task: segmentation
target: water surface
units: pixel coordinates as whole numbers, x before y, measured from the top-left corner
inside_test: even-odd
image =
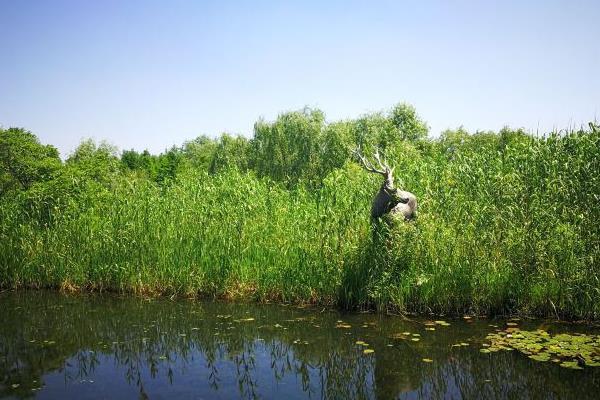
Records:
[[[82,399],[117,398],[159,399],[184,398],[195,399],[306,399],[330,399],[503,398],[598,398],[600,387],[600,368],[569,370],[552,363],[536,362],[515,351],[484,354],[479,351],[487,333],[505,325],[504,320],[446,319],[450,326],[435,325],[435,330],[427,330],[426,320],[374,314],[345,314],[325,310],[269,305],[252,305],[186,301],[154,300],[108,295],[67,295],[42,291],[0,293],[0,398]],[[599,332],[591,327],[531,320],[517,322],[524,329],[545,329],[551,332]]]

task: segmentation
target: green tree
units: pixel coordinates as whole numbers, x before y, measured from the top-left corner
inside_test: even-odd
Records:
[[[134,150],[127,150],[122,152],[121,157],[121,163],[124,168],[133,171],[140,172],[148,178],[152,180],[156,180],[158,173],[158,156],[150,154],[147,149],[140,153]]]
[[[95,181],[106,186],[110,185],[111,181],[119,172],[119,164],[118,151],[116,147],[105,142],[101,142],[98,146],[92,139],[85,139],[68,158],[66,162],[67,167],[81,179],[87,179]]]
[[[304,181],[314,183],[317,179],[319,169],[319,147],[321,135],[324,125],[324,115],[322,111],[306,107],[300,111],[290,112],[279,115],[275,122],[271,123],[260,120],[255,124],[254,137],[251,142],[251,165],[260,176],[268,176],[277,181],[284,182],[290,186],[296,185],[299,181]]]
[[[219,140],[212,159],[209,170],[213,174],[225,169],[234,168],[243,171],[248,170],[248,160],[249,140],[242,136],[232,136],[225,133],[221,135]]]
[[[10,128],[5,130],[0,128],[0,196],[15,190],[28,190],[34,183],[51,180],[60,170],[62,165],[58,151],[54,146],[41,144],[35,134],[20,128]]]
[[[201,135],[194,139],[195,140],[185,142],[181,149],[184,157],[193,168],[205,171],[208,171],[211,166],[214,157],[217,150],[218,144],[216,140],[212,139],[205,135]]]
[[[160,184],[167,184],[175,179],[179,171],[183,166],[183,154],[181,148],[174,146],[158,157],[158,169],[156,178],[156,182]]]
[[[400,103],[393,108],[390,113],[389,118],[397,132],[398,137],[402,140],[416,141],[424,139],[427,137],[429,129],[427,125],[418,115],[414,107],[405,103]]]
[[[352,132],[352,123],[347,121],[342,121],[329,124],[323,129],[319,145],[319,177],[324,178],[334,169],[343,167],[345,162],[350,158],[351,151],[356,145],[353,139]]]

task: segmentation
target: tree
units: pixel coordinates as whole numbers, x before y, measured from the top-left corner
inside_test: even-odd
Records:
[[[162,185],[169,183],[175,179],[182,165],[183,158],[183,154],[181,149],[175,146],[174,146],[164,153],[158,156],[158,169],[156,178],[156,182]]]
[[[0,128],[0,196],[15,190],[26,190],[36,183],[50,180],[58,173],[62,165],[58,151],[54,146],[41,144],[34,134],[21,128],[11,128],[4,130]]]
[[[248,157],[249,141],[245,137],[239,136],[232,136],[225,133],[221,135],[219,140],[212,159],[209,170],[213,174],[225,169],[232,168],[242,171],[248,170]]]
[[[98,146],[92,139],[84,139],[76,149],[69,157],[66,162],[67,167],[79,177],[85,179],[93,180],[106,186],[110,184],[111,179],[119,172],[119,164],[118,151],[116,147],[105,142],[101,142]]]
[[[132,171],[140,172],[146,177],[152,180],[156,180],[158,173],[158,156],[150,154],[148,150],[144,150],[141,154],[132,149],[123,151],[121,157],[121,163],[123,167]]]
[[[216,140],[212,139],[205,135],[202,135],[193,140],[185,142],[181,149],[184,157],[193,168],[205,171],[208,171],[213,161],[213,159],[217,150],[218,144]]]
[[[429,129],[426,123],[418,116],[414,107],[405,103],[400,103],[391,110],[389,117],[394,127],[396,128],[398,136],[401,140],[415,141],[424,139],[427,137]]]
[[[324,114],[319,110],[307,108],[300,111],[290,112],[279,115],[275,122],[271,123],[260,120],[255,124],[254,137],[251,142],[251,166],[255,169],[259,176],[268,176],[277,181],[284,182],[291,186],[301,181],[314,181],[318,175],[319,165],[319,146],[321,134],[324,127]]]
[[[337,168],[341,168],[350,157],[350,153],[356,146],[353,140],[352,133],[352,122],[343,121],[328,124],[323,130],[320,138],[319,149],[320,166],[319,175],[321,180],[332,171]]]

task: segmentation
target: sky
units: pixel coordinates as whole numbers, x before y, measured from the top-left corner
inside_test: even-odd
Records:
[[[23,127],[35,133],[43,143],[54,144],[65,157],[85,138],[105,140],[121,149],[151,150],[154,154],[203,134],[214,137],[223,132],[251,136],[254,123],[261,117],[272,121],[279,113],[309,106],[324,110],[328,121],[355,118],[366,113],[387,110],[401,101],[414,105],[435,136],[445,129],[463,126],[468,130],[499,130],[503,125],[539,133],[577,126],[600,118],[600,1],[257,1],[126,1],[0,0],[0,127]]]

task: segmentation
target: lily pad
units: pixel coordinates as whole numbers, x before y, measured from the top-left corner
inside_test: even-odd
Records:
[[[526,331],[515,328],[508,328],[503,331],[487,335],[486,338],[491,344],[483,344],[484,348],[480,350],[485,353],[503,350],[516,350],[533,360],[541,362],[551,361],[560,364],[563,368],[576,369],[581,369],[585,366],[590,367],[600,366],[600,343],[598,343],[598,336],[575,333],[571,334],[564,333],[553,335],[544,330]]]
[[[583,369],[584,368],[580,367],[576,361],[571,361],[569,362],[565,361],[560,364],[560,366],[565,368],[579,370]]]
[[[528,357],[536,361],[538,361],[545,362],[550,360],[550,358],[548,354],[544,353],[543,354],[531,355]]]

